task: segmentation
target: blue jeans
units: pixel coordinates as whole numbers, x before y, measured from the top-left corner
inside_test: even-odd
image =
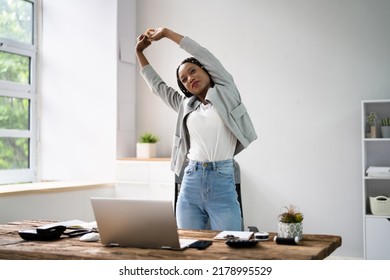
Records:
[[[226,160],[214,162],[202,162],[190,161],[185,170],[177,203],[177,223],[179,228],[192,229],[235,230],[241,230],[242,223],[241,218],[241,212],[234,181],[234,169],[233,160]]]

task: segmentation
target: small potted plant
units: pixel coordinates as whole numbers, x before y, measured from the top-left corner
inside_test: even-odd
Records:
[[[146,132],[140,136],[139,140],[137,143],[137,148],[136,150],[137,154],[137,158],[151,158],[156,157],[156,143],[158,142],[159,138],[159,137],[149,132]]]
[[[303,218],[303,214],[297,210],[297,207],[292,205],[287,206],[283,208],[285,211],[279,215],[278,228],[278,235],[279,237],[288,238],[293,238],[298,237],[300,241],[301,240],[303,235],[303,223],[302,225]]]
[[[388,118],[382,118],[380,123],[381,127],[381,131],[383,139],[384,138],[390,138],[390,117],[386,117]]]
[[[367,124],[370,129],[370,138],[376,138],[377,136],[376,129],[378,116],[377,115],[375,112],[371,112],[367,114],[366,119]]]

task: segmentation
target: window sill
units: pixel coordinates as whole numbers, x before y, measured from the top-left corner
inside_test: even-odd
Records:
[[[5,195],[9,195],[21,193],[35,193],[51,191],[68,191],[80,189],[93,188],[103,188],[114,187],[116,183],[110,182],[96,182],[86,181],[82,182],[64,181],[47,181],[49,182],[26,183],[22,184],[18,184],[4,185],[0,186],[0,196]]]

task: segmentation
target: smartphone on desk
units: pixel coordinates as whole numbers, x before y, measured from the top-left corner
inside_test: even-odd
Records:
[[[195,248],[201,250],[206,248],[212,244],[212,241],[203,240],[199,240],[189,245],[188,248]]]

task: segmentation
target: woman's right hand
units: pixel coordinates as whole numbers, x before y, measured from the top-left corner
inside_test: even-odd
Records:
[[[141,34],[137,39],[136,47],[135,48],[136,52],[142,52],[148,47],[151,45],[151,42],[145,34]]]

